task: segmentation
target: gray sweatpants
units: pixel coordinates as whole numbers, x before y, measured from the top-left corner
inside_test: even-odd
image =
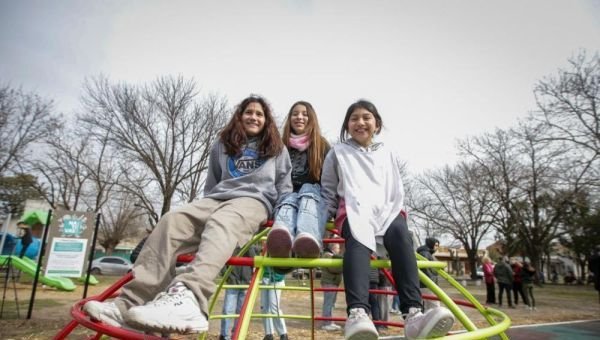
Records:
[[[204,198],[186,205],[163,216],[152,233],[148,238],[133,268],[134,279],[124,286],[115,302],[123,314],[131,307],[144,304],[176,282],[182,282],[191,290],[197,298],[202,312],[208,316],[208,302],[216,287],[214,281],[236,247],[248,242],[268,216],[267,210],[263,203],[255,199],[243,197],[224,201]],[[183,273],[175,275],[175,267],[177,255],[195,252],[195,258]]]

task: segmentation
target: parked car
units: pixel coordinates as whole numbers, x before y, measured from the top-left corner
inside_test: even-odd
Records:
[[[304,268],[299,268],[294,270],[291,274],[293,278],[298,279],[304,280],[310,278],[310,269]],[[320,278],[321,276],[321,268],[315,268],[313,274],[315,279],[316,278]]]
[[[478,266],[476,269],[476,275],[478,279],[482,279],[484,278],[484,274],[482,266]]]
[[[91,273],[95,275],[115,275],[122,276],[131,271],[133,265],[130,261],[124,258],[116,256],[104,256],[92,261]]]

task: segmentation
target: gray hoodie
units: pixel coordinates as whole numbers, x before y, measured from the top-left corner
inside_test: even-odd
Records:
[[[223,143],[219,141],[213,145],[209,160],[209,165],[204,190],[204,197],[220,200],[227,200],[242,197],[253,198],[263,202],[270,216],[277,201],[292,192],[291,173],[291,162],[287,149],[283,148],[281,153],[275,157],[267,158],[260,158],[256,149],[257,145],[256,139],[252,139],[242,151],[242,155],[234,157],[227,155]]]

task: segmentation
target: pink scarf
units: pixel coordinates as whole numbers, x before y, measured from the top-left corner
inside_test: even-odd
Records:
[[[290,135],[289,141],[289,145],[294,148],[302,152],[306,150],[309,146],[310,145],[309,136],[305,134],[303,135],[296,135],[292,133]]]

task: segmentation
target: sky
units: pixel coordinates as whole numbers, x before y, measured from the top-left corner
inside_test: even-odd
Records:
[[[521,1],[290,1],[126,1],[122,0],[62,1],[0,0],[0,82],[23,88],[54,100],[56,109],[71,117],[78,109],[84,78],[104,75],[115,81],[139,84],[167,75],[195,78],[203,94],[214,93],[227,97],[231,107],[250,94],[261,94],[269,100],[276,114],[283,117],[296,100],[310,101],[316,109],[323,133],[331,142],[337,139],[347,107],[359,98],[371,99],[383,117],[384,129],[380,139],[396,148],[413,173],[450,164],[457,160],[455,140],[513,126],[536,107],[532,91],[536,82],[567,65],[567,60],[583,49],[591,53],[600,52],[600,1],[567,0]]]

